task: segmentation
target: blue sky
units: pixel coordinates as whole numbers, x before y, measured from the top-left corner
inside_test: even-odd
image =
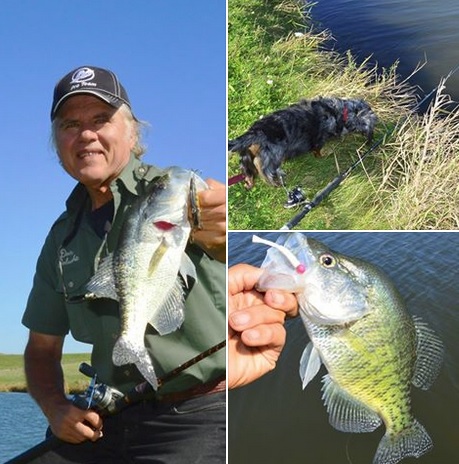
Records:
[[[27,337],[27,331],[20,322],[33,277],[37,257],[50,226],[63,209],[65,201],[75,182],[61,168],[49,143],[50,127],[49,112],[54,85],[67,72],[81,65],[92,65],[109,68],[116,73],[127,90],[136,116],[150,124],[145,140],[148,147],[145,161],[161,166],[176,165],[200,170],[204,178],[211,177],[225,183],[226,168],[226,0],[147,0],[74,2],[67,0],[2,0],[0,22],[0,87],[2,91],[1,160],[0,182],[2,189],[0,205],[0,257],[2,265],[0,288],[2,322],[0,326],[0,353],[22,353]],[[67,337],[65,352],[90,351],[89,346],[76,343]]]

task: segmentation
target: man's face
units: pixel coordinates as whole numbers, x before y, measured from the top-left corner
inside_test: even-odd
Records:
[[[55,138],[58,155],[64,168],[70,175],[88,188],[97,190],[109,186],[110,182],[119,175],[128,162],[131,150],[135,143],[135,131],[123,112],[116,109],[96,97],[89,95],[76,95],[65,101],[56,118]]]

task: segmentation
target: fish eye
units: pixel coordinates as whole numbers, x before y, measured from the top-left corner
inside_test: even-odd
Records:
[[[336,259],[331,255],[327,254],[324,254],[320,256],[319,260],[321,265],[322,265],[326,268],[330,268],[334,267],[336,263]]]

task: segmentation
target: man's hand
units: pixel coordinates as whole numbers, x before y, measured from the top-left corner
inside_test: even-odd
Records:
[[[228,343],[228,368],[229,388],[236,388],[250,383],[270,371],[274,368],[285,343],[286,334],[284,326],[285,316],[297,316],[298,308],[296,297],[292,294],[271,290],[263,294],[255,290],[255,285],[262,272],[259,268],[244,264],[240,264],[230,268],[228,274],[229,312]]]
[[[200,215],[201,229],[194,229],[192,232],[192,240],[213,258],[221,262],[226,262],[226,186],[218,181],[211,179],[207,179],[206,182],[209,187],[209,189],[198,192],[198,200],[200,211]]]
[[[49,421],[50,427],[54,435],[64,441],[72,443],[80,443],[87,440],[95,441],[102,437],[102,419],[96,412],[89,410],[82,410],[73,405],[71,401],[67,399],[64,389],[63,373],[61,364],[62,350],[64,337],[43,334],[31,331],[24,355],[25,369],[29,393],[36,401]]]
[[[50,427],[54,435],[60,439],[67,442],[76,444],[84,441],[89,440],[94,442],[103,436],[102,429],[102,419],[95,411],[89,410],[82,410],[73,405],[69,400],[56,405],[48,415]]]

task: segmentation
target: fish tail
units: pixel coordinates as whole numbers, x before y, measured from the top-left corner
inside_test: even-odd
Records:
[[[135,364],[137,368],[144,378],[152,385],[155,390],[158,388],[158,380],[150,357],[145,347],[134,343],[125,336],[121,336],[117,341],[113,349],[112,360],[115,365],[120,366],[127,364]]]
[[[417,458],[429,451],[433,446],[432,441],[426,430],[417,420],[414,420],[411,427],[396,435],[391,435],[387,432],[381,440],[372,464],[395,464],[406,457],[411,456]]]
[[[118,338],[113,349],[112,360],[115,365],[120,366],[137,362],[139,358],[141,352],[144,348],[135,344],[126,337],[122,335],[122,336]]]

